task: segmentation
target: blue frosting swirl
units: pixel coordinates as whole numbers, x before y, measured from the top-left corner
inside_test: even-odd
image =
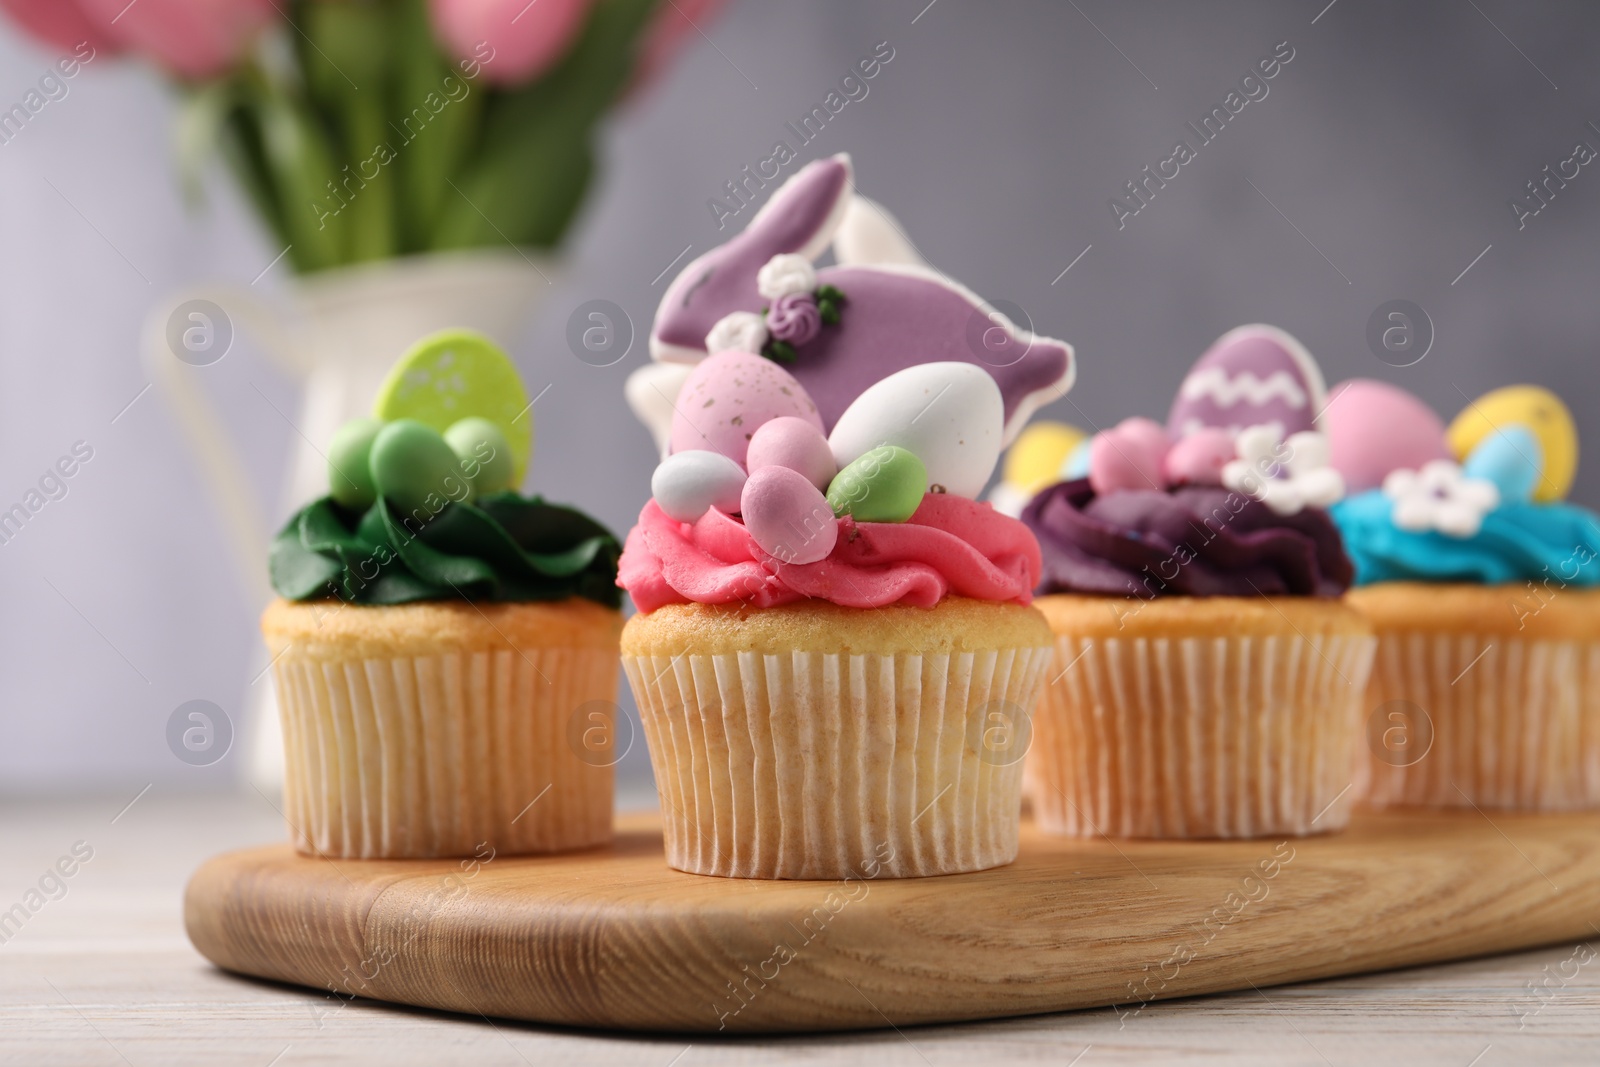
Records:
[[[1600,585],[1600,522],[1592,511],[1568,504],[1515,502],[1503,504],[1485,516],[1481,529],[1472,537],[1458,538],[1433,531],[1400,530],[1392,521],[1393,502],[1380,490],[1370,490],[1337,503],[1329,510],[1343,537],[1347,553],[1355,565],[1357,586],[1386,581],[1459,582],[1494,584],[1551,578],[1567,586],[1588,587]]]

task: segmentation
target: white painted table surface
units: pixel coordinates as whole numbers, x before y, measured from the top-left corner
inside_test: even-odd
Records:
[[[119,815],[127,800],[0,803],[0,912],[9,908],[80,839],[94,848],[93,858],[0,949],[0,1065],[295,1065],[370,1062],[392,1067],[447,1064],[493,1065],[608,1064],[683,1067],[711,1064],[870,1063],[877,1067],[1002,1063],[1099,1064],[1438,1064],[1458,1067],[1545,1063],[1600,1064],[1600,959],[1576,966],[1587,954],[1570,945],[1482,960],[1153,1005],[1124,1021],[1112,1009],[992,1022],[813,1037],[722,1040],[585,1032],[435,1013],[368,1001],[340,1002],[307,990],[241,978],[216,970],[193,950],[182,931],[181,900],[186,879],[202,860],[220,851],[283,839],[279,817],[261,796],[173,796],[153,790]],[[1529,997],[1529,982],[1549,986],[1543,1002]]]

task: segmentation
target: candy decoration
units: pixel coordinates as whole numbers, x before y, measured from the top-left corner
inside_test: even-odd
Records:
[[[470,416],[454,423],[445,431],[444,438],[456,456],[460,469],[472,484],[475,495],[480,496],[515,488],[515,469],[510,447],[499,427],[489,420],[478,416]]]
[[[1006,453],[1003,466],[1002,481],[1008,486],[1029,497],[1047,487],[1063,480],[1066,461],[1088,437],[1082,429],[1063,423],[1041,420],[1032,423],[1024,429]]]
[[[1381,381],[1355,378],[1332,387],[1321,424],[1330,441],[1330,464],[1342,474],[1350,495],[1380,487],[1388,473],[1397,469],[1418,469],[1435,460],[1451,458],[1442,420],[1432,409],[1407,391]]]
[[[1063,464],[1061,480],[1066,481],[1087,478],[1090,470],[1092,438],[1086,437],[1069,454]]]
[[[900,261],[886,267],[847,259],[814,272],[822,322],[829,322],[826,293],[829,286],[848,297],[839,326],[821,329],[805,343],[794,343],[793,372],[817,403],[826,432],[832,430],[854,399],[880,379],[914,365],[937,361],[960,361],[992,377],[1002,398],[1004,443],[1014,438],[1037,408],[1067,392],[1074,378],[1073,350],[1062,341],[1035,335],[1009,321],[974,293],[933,270],[904,263],[905,253],[887,250],[885,256]],[[664,291],[652,328],[649,347],[655,360],[693,363],[720,349],[705,342],[715,328],[716,339],[733,338],[744,348],[767,341],[748,319],[726,320],[731,314],[757,314],[773,302],[762,293],[761,271],[777,256],[797,256],[813,262],[826,251],[854,201],[852,168],[848,156],[840,155],[809,163],[774,192],[741,234],[689,262]],[[806,278],[785,268],[768,272],[767,292],[789,291]]]
[[[1532,385],[1515,385],[1492,391],[1469,404],[1448,427],[1448,441],[1457,459],[1465,460],[1494,429],[1515,424],[1524,425],[1539,440],[1544,467],[1532,498],[1537,502],[1551,502],[1566,498],[1575,477],[1578,459],[1578,442],[1575,424],[1567,406],[1552,391]]]
[[[1125,420],[1112,429],[1095,435],[1090,444],[1089,480],[1094,491],[1101,495],[1122,490],[1162,490],[1165,486],[1162,470],[1164,459],[1171,445],[1165,430],[1152,420],[1136,417]]]
[[[713,507],[729,515],[740,512],[742,492],[746,483],[745,472],[736,463],[719,453],[701,450],[690,450],[669,455],[656,469],[651,480],[652,495],[663,512],[679,522],[695,522]]]
[[[1227,431],[1216,428],[1204,428],[1176,442],[1167,453],[1161,466],[1164,481],[1171,486],[1191,485],[1206,486],[1222,486],[1223,469],[1237,456],[1235,440]]]
[[[826,499],[836,516],[852,515],[858,522],[900,523],[907,521],[919,507],[928,488],[928,475],[925,466],[916,455],[901,447],[887,445],[870,450],[840,471],[828,488]]]
[[[861,393],[839,418],[828,441],[841,470],[872,449],[885,444],[896,445],[915,454],[925,466],[929,482],[954,495],[977,500],[997,464],[1004,434],[1004,406],[999,388],[989,373],[969,363],[943,362],[913,366],[886,377]]]
[[[1236,445],[1239,458],[1223,466],[1222,485],[1267,505],[1276,515],[1284,516],[1295,515],[1307,508],[1326,508],[1342,499],[1344,492],[1343,478],[1328,464],[1329,448],[1325,434],[1304,430],[1283,440],[1274,425],[1251,427],[1238,435]]]
[[[815,406],[806,392],[787,371],[755,353],[729,351],[707,358],[693,370],[677,397],[670,439],[671,451],[704,450],[719,452],[743,468],[752,436],[766,421],[790,415],[810,423],[820,431],[822,425]]]
[[[837,542],[838,523],[826,499],[801,473],[782,467],[765,467],[751,475],[744,485],[741,498],[742,517],[748,532],[762,550],[782,563],[803,565],[821,561],[831,553]]]
[[[369,466],[373,441],[384,425],[377,419],[361,418],[348,421],[334,434],[327,451],[330,494],[336,502],[347,508],[365,510],[374,503],[378,495]]]
[[[838,472],[838,466],[826,439],[814,423],[792,416],[781,416],[762,424],[751,437],[746,460],[747,468],[751,473],[768,466],[786,467],[800,472],[819,490],[826,491]]]
[[[413,419],[441,433],[466,416],[480,416],[497,425],[507,441],[513,461],[512,485],[521,485],[532,454],[533,428],[531,405],[515,366],[500,348],[482,334],[467,330],[454,329],[437,332],[417,342],[395,365],[379,391],[374,407],[374,415],[381,420]]]
[[[1327,401],[1321,370],[1302,344],[1281,329],[1257,324],[1236,328],[1219,339],[1201,356],[1184,380],[1168,417],[1168,429],[1176,439],[1206,426],[1238,432],[1251,426],[1274,425],[1282,437],[1317,428],[1317,416]]]
[[[1470,453],[1462,467],[1465,478],[1489,482],[1495,485],[1503,502],[1527,502],[1533,499],[1544,466],[1543,449],[1538,439],[1528,427],[1514,424],[1505,426],[1488,436]]]
[[[403,516],[425,520],[440,512],[449,501],[471,499],[472,488],[462,471],[455,453],[436,430],[414,419],[401,419],[386,424],[377,434],[371,445],[370,469],[377,491]]]
[[[1397,528],[1417,532],[1434,531],[1459,539],[1473,538],[1480,530],[1483,520],[1500,503],[1498,489],[1493,482],[1467,478],[1457,464],[1448,460],[1438,460],[1427,464],[1419,470],[1402,469],[1391,472],[1385,479],[1381,491],[1392,500],[1392,520]]]

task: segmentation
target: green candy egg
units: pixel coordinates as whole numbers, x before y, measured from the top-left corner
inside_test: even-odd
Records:
[[[899,446],[885,445],[870,450],[849,464],[834,477],[825,497],[837,516],[851,515],[859,522],[883,522],[898,523],[907,521],[920,505],[928,486],[928,476],[924,463],[913,453]]]
[[[330,494],[336,502],[348,508],[366,510],[375,502],[378,493],[368,464],[374,440],[385,424],[375,418],[358,418],[345,423],[333,436],[328,446],[327,453]]]
[[[472,486],[463,473],[455,453],[438,432],[415,420],[400,419],[383,426],[372,443],[370,459],[371,476],[378,491],[402,516],[425,521],[442,510],[446,502],[471,499]]]
[[[509,443],[498,425],[485,418],[474,416],[455,421],[445,432],[444,439],[456,456],[461,470],[471,482],[476,493],[481,496],[515,487],[516,461]]]

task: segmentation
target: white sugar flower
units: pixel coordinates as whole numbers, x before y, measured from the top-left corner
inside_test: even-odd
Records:
[[[1485,516],[1500,504],[1500,493],[1494,482],[1466,477],[1459,464],[1446,460],[1436,460],[1425,465],[1419,470],[1400,469],[1391,472],[1383,481],[1383,493],[1393,501],[1392,520],[1398,528],[1414,531],[1436,531],[1455,538],[1468,538],[1478,534]]]
[[[1286,516],[1297,514],[1307,507],[1326,508],[1340,500],[1346,491],[1342,475],[1329,465],[1329,444],[1325,434],[1309,431],[1299,432],[1280,442],[1280,432],[1276,426],[1255,426],[1240,432],[1236,440],[1237,458],[1224,466],[1222,476],[1224,487],[1243,493],[1265,504],[1276,514]]]
[[[708,353],[715,354],[726,351],[735,351],[759,354],[768,339],[768,330],[763,317],[757,312],[736,311],[725,316],[716,323],[706,337],[705,344]]]
[[[810,260],[799,254],[779,254],[771,258],[758,272],[757,285],[759,294],[770,301],[775,301],[786,295],[812,292],[817,286],[816,271]]]

